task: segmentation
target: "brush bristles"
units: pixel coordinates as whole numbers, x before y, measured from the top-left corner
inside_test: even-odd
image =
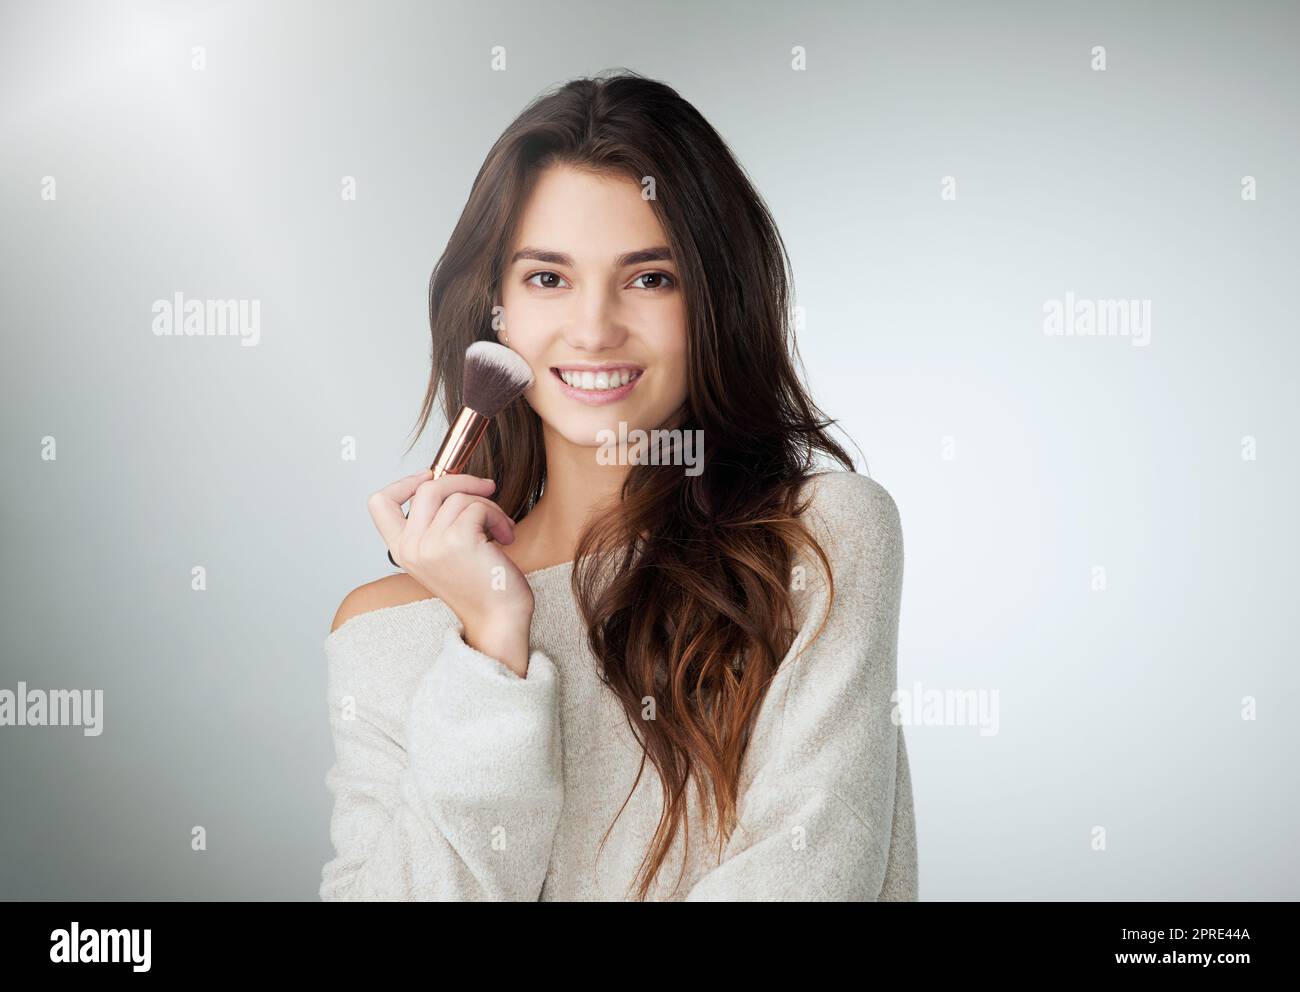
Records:
[[[465,359],[462,404],[487,417],[493,417],[532,385],[534,378],[531,368],[523,358],[506,346],[488,341],[478,341],[468,346]]]

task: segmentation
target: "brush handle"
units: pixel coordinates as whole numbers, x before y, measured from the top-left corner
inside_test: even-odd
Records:
[[[448,474],[462,474],[471,456],[485,434],[490,418],[466,406],[460,412],[452,423],[431,466],[433,480]],[[386,556],[394,567],[400,568],[389,551]]]

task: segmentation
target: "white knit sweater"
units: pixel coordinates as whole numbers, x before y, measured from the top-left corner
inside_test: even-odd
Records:
[[[427,599],[357,615],[326,637],[329,718],[337,756],[324,781],[335,798],[330,830],[336,856],[324,866],[319,894],[323,900],[621,900],[633,897],[632,883],[660,818],[662,799],[658,775],[649,758],[627,808],[614,820],[635,782],[643,753],[620,704],[602,682],[570,589],[572,562],[527,574],[536,598],[526,679],[464,643],[462,623],[439,599]],[[656,900],[914,900],[919,897],[913,800],[902,728],[891,719],[903,555],[898,509],[884,488],[861,474],[836,471],[815,475],[812,512],[806,519],[834,567],[835,601],[824,630],[800,656],[826,610],[826,588],[817,559],[797,556],[793,585],[798,635],[764,697],[743,763],[737,826],[719,856],[716,829],[707,830],[695,787],[689,786],[689,845],[681,828],[649,897]],[[599,856],[601,837],[614,824]]]

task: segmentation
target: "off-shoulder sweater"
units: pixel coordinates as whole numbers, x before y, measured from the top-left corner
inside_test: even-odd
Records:
[[[623,900],[635,898],[632,886],[664,810],[660,781],[617,697],[604,684],[573,597],[572,561],[526,574],[535,598],[526,677],[465,644],[461,621],[441,600],[430,598],[356,615],[326,637],[328,714],[337,758],[323,779],[334,800],[329,832],[336,855],[322,867],[322,901]],[[892,716],[904,550],[897,506],[883,486],[858,473],[831,471],[809,477],[814,499],[804,519],[833,564],[834,598],[826,616],[828,590],[818,558],[796,553],[790,584],[798,632],[765,693],[742,761],[735,826],[724,845],[693,784],[687,790],[688,814],[648,895],[651,900],[917,900],[917,848],[910,774],[902,727]]]

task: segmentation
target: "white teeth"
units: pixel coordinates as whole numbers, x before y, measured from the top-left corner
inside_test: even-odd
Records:
[[[603,370],[597,372],[573,370],[559,370],[559,376],[564,382],[572,387],[592,391],[600,391],[619,388],[635,378],[636,373],[629,369],[611,371]]]

